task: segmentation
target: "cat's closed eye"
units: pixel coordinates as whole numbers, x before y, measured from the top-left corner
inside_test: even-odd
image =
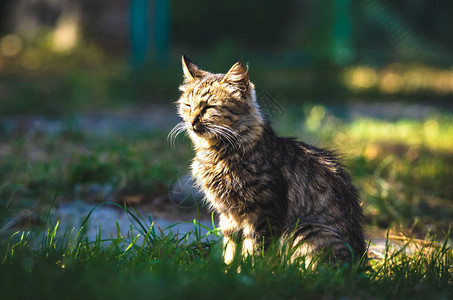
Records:
[[[206,105],[205,107],[204,105],[203,112],[205,112],[210,109],[215,109],[216,107],[217,106],[210,105]]]

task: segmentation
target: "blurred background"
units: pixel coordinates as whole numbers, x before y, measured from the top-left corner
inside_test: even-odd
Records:
[[[173,210],[165,217],[183,214],[193,203],[183,204],[167,195],[175,190],[182,193],[188,180],[185,176],[192,154],[189,141],[181,140],[173,150],[166,141],[166,134],[178,122],[173,103],[178,97],[178,86],[182,81],[180,58],[183,52],[202,68],[214,72],[224,72],[240,58],[249,64],[251,80],[255,83],[263,110],[267,111],[280,134],[292,135],[321,146],[336,148],[343,152],[364,196],[364,207],[368,225],[381,229],[398,225],[422,235],[442,230],[446,232],[453,219],[453,104],[453,2],[412,0],[236,0],[222,1],[194,0],[1,0],[0,5],[0,189],[4,230],[22,224],[42,223],[42,212],[54,201],[58,208],[75,201],[90,202],[117,201],[149,206],[155,215],[164,203],[172,203]]]
[[[447,100],[453,92],[453,20],[449,17],[453,10],[451,1],[391,0],[316,0],[246,1],[233,0],[225,2],[194,0],[189,2],[181,0],[112,0],[107,4],[99,0],[2,0],[0,7],[0,71],[1,76],[0,97],[2,113],[56,113],[88,108],[109,106],[113,103],[141,104],[159,101],[166,102],[178,98],[177,86],[181,82],[180,57],[183,52],[202,67],[215,72],[223,72],[239,58],[250,64],[252,76],[259,88],[265,89],[280,101],[342,101],[356,99],[408,99],[433,102]]]

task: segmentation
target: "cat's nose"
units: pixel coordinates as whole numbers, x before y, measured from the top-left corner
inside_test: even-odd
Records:
[[[202,126],[200,122],[200,117],[198,114],[196,117],[191,120],[191,124],[194,131],[200,131],[202,130]]]
[[[194,127],[195,127],[198,122],[199,124],[200,118],[200,117],[198,114],[197,116],[190,121],[190,122],[193,128]]]

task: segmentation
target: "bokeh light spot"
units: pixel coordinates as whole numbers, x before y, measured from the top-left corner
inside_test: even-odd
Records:
[[[368,89],[372,87],[376,84],[378,77],[375,71],[371,68],[362,66],[358,66],[347,71],[344,78],[345,82],[350,88],[355,89]]]
[[[321,122],[325,116],[326,112],[324,107],[319,105],[315,105],[311,110],[309,116],[307,117],[306,124],[308,129],[313,131],[319,128],[321,124]]]
[[[23,47],[23,45],[22,41],[17,35],[13,34],[11,34],[4,36],[0,41],[0,51],[3,56],[8,57],[13,57],[18,55],[21,51]]]
[[[425,121],[423,125],[424,130],[426,135],[428,135],[437,134],[439,127],[438,122],[435,120],[430,119],[430,120]]]
[[[403,83],[402,77],[398,74],[391,71],[388,71],[383,74],[379,87],[379,89],[384,93],[389,94],[393,94],[397,93],[401,90]]]
[[[54,51],[59,52],[65,52],[69,51],[77,45],[78,39],[79,30],[78,21],[78,17],[73,14],[67,14],[62,16],[53,35],[52,45]]]

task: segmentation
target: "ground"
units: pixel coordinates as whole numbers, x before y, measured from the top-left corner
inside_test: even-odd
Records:
[[[452,295],[452,258],[449,227],[453,219],[453,140],[453,121],[450,107],[414,104],[377,104],[319,105],[294,103],[280,106],[279,114],[271,115],[273,124],[279,134],[293,136],[315,145],[338,150],[362,195],[364,213],[366,217],[365,234],[371,241],[369,254],[372,269],[336,270],[301,270],[290,266],[277,254],[268,253],[244,264],[237,273],[239,260],[229,267],[222,264],[219,234],[214,217],[192,198],[200,197],[191,187],[187,176],[193,152],[189,140],[181,135],[173,147],[167,139],[168,132],[179,120],[172,105],[158,105],[136,108],[94,111],[54,117],[33,116],[29,115],[3,118],[0,122],[0,184],[1,206],[0,231],[4,256],[0,268],[0,285],[6,296],[14,297],[15,293],[28,298],[27,289],[45,297],[49,295],[41,286],[52,286],[53,296],[64,295],[66,287],[80,287],[73,294],[82,296],[81,290],[92,296],[98,293],[142,297],[149,294],[151,286],[160,298],[193,296],[206,297],[222,294],[226,296],[255,295],[266,298],[285,298],[303,294],[311,297],[422,298],[429,296],[448,297]],[[108,291],[95,283],[105,281],[116,287]]]

